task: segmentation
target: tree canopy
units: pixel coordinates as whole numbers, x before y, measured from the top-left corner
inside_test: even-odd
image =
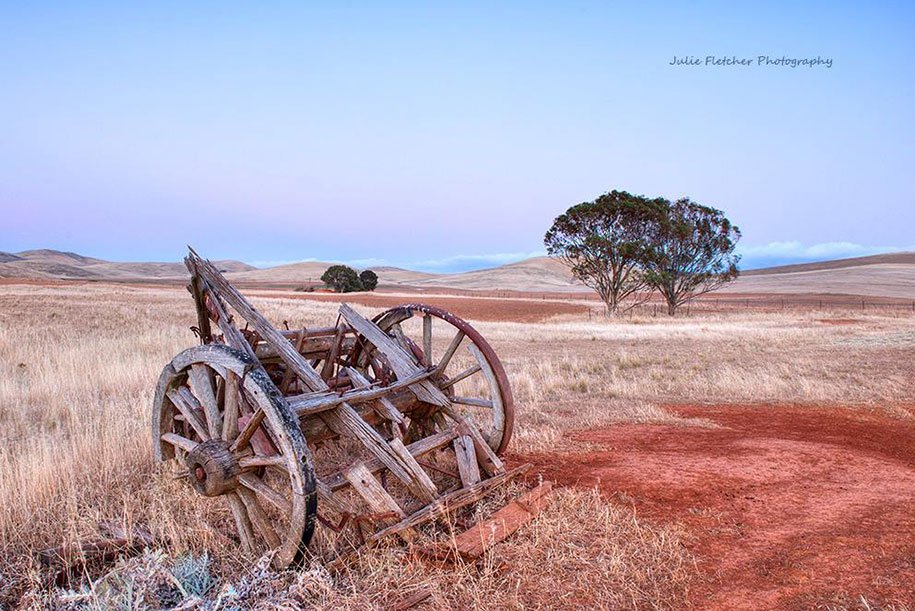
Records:
[[[556,219],[545,235],[544,242],[549,255],[563,260],[570,268],[575,277],[596,291],[606,306],[610,315],[620,311],[623,300],[633,297],[627,309],[645,299],[651,288],[641,266],[652,246],[652,238],[657,232],[664,214],[664,201],[615,190],[600,196],[593,201],[579,204],[570,208]]]
[[[668,306],[668,313],[673,315],[678,307],[694,297],[716,289],[724,284],[737,278],[739,257],[734,251],[741,236],[740,230],[729,221],[721,210],[701,205],[685,197],[667,205],[667,212],[658,229],[650,254],[644,264],[648,280],[663,296]]]
[[[324,272],[321,277],[321,281],[338,293],[346,293],[364,290],[362,284],[355,270],[345,265],[333,265]]]
[[[364,270],[359,275],[359,279],[365,291],[374,291],[378,283],[378,277],[376,273],[371,270]]]
[[[739,256],[734,253],[740,232],[720,210],[702,205],[685,198],[672,202],[663,198],[649,198],[615,190],[572,207],[556,218],[544,239],[548,254],[565,262],[575,277],[597,292],[611,315],[629,309],[647,300],[654,290],[658,290],[666,301],[669,314],[673,315],[678,307],[696,296],[716,289],[737,277]]]

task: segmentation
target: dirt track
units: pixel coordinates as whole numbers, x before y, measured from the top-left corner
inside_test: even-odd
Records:
[[[681,415],[712,420],[718,428],[647,425],[629,425],[572,434],[575,440],[592,443],[590,451],[558,455],[540,454],[512,457],[533,462],[544,477],[568,486],[597,486],[618,502],[631,503],[641,517],[684,524],[688,532],[687,544],[697,558],[700,575],[689,597],[693,608],[809,608],[830,605],[856,606],[864,595],[871,605],[915,605],[915,422],[857,410],[778,406],[680,406],[668,408]]]

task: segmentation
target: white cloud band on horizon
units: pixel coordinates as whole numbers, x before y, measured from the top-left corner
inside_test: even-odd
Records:
[[[806,245],[798,241],[781,241],[755,246],[739,246],[737,252],[742,255],[741,268],[746,269],[777,265],[859,257],[900,252],[915,251],[915,246],[902,247],[892,246],[870,246],[849,242],[828,242]]]

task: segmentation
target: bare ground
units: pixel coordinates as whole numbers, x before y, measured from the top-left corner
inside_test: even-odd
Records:
[[[858,604],[863,596],[875,607],[915,605],[915,519],[910,506],[915,493],[915,423],[874,411],[770,405],[741,406],[672,406],[668,410],[681,416],[711,420],[714,428],[661,425],[629,425],[571,433],[572,440],[592,446],[587,451],[515,455],[514,460],[534,462],[542,476],[576,488],[599,487],[608,499],[629,504],[640,517],[661,524],[680,524],[691,533],[685,543],[697,559],[698,576],[686,601],[690,607],[725,609],[801,609]]]

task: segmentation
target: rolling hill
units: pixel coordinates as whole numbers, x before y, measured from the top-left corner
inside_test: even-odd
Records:
[[[19,252],[14,254],[0,252],[0,278],[50,279],[61,280],[106,280],[129,281],[174,280],[185,278],[188,273],[182,262],[113,262],[87,257],[75,253],[44,249]],[[226,271],[241,271],[255,269],[251,266],[238,261],[214,261],[219,268]]]
[[[838,294],[915,299],[915,253],[897,253],[849,259],[791,265],[747,271],[735,282],[721,290],[730,293]],[[385,266],[372,268],[379,275],[380,287],[426,290],[443,289],[478,291],[576,292],[589,290],[574,279],[561,262],[545,257],[538,257],[493,268],[453,274],[435,274]],[[142,281],[176,281],[187,277],[182,263],[111,262],[55,250],[32,250],[16,253],[0,253],[0,278],[24,278],[28,279]],[[215,261],[232,281],[247,284],[302,286],[320,284],[320,277],[331,263],[323,262],[302,262],[261,269],[236,261]]]

